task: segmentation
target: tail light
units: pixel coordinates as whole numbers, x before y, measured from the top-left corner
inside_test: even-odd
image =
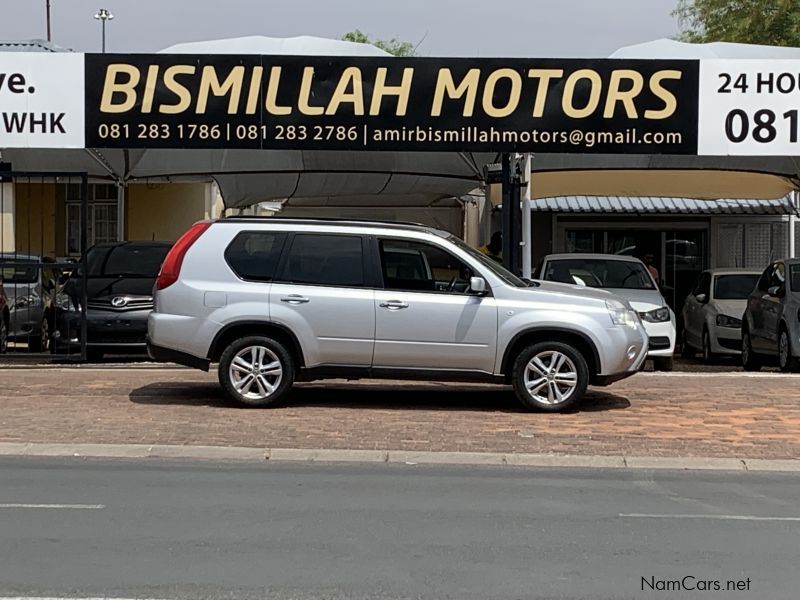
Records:
[[[157,277],[155,286],[158,291],[166,288],[176,282],[179,276],[183,261],[186,254],[189,249],[196,241],[211,225],[213,221],[201,221],[196,223],[185,233],[177,240],[166,256]]]

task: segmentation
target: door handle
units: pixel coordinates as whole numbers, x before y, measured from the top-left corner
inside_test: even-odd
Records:
[[[281,302],[284,302],[297,305],[298,304],[302,304],[310,302],[309,298],[299,295],[293,294],[288,296],[281,298]]]
[[[379,304],[380,307],[389,309],[390,310],[397,310],[407,308],[409,305],[405,302],[397,300],[391,300],[389,301],[383,302]]]

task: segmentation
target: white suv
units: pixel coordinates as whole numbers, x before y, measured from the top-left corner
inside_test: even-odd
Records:
[[[512,385],[525,407],[560,412],[580,401],[588,384],[605,385],[636,373],[646,356],[648,339],[638,315],[628,303],[607,292],[545,282],[523,281],[453,235],[422,226],[392,223],[271,218],[236,218],[199,222],[178,240],[165,260],[156,283],[155,306],[148,323],[148,345],[151,357],[208,370],[217,361],[220,384],[231,399],[246,405],[272,406],[284,398],[294,381],[333,378],[379,377],[397,379],[483,381]]]

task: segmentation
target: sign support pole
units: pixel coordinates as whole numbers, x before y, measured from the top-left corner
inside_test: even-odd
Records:
[[[530,200],[531,200],[531,172],[532,154],[525,153],[521,162],[522,167],[520,176],[522,183],[522,196],[520,205],[521,215],[521,224],[522,228],[521,237],[522,264],[521,273],[522,278],[527,279],[531,279],[532,273],[532,255],[533,251],[532,242],[532,230]]]
[[[512,159],[512,155],[507,153],[502,155],[502,187],[503,191],[502,210],[502,232],[503,240],[502,249],[504,266],[512,272],[519,275],[521,270],[520,260],[521,232],[519,160]]]

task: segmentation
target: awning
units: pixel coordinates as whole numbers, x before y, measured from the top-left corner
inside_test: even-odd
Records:
[[[786,215],[799,214],[791,194],[782,198],[774,199],[733,199],[705,200],[686,198],[607,196],[563,196],[542,198],[530,201],[530,209],[535,212],[555,212],[565,214],[640,214],[745,215]]]

